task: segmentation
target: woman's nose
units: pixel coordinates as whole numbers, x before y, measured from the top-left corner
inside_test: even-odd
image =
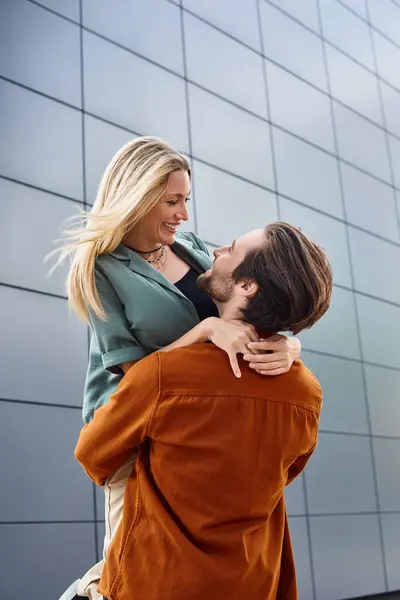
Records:
[[[179,213],[178,211],[177,216],[178,220],[187,221],[189,217],[188,216],[188,212],[186,206],[184,208],[180,208]]]

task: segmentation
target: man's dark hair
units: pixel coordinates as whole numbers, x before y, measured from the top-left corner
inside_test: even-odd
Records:
[[[330,304],[332,289],[332,269],[324,251],[309,239],[297,228],[283,222],[276,222],[265,227],[265,242],[260,249],[248,252],[241,264],[234,271],[233,276],[234,282],[253,281],[258,285],[258,291],[249,299],[248,304],[242,312],[244,320],[263,332],[274,333],[281,331],[289,331],[295,334],[314,325],[326,312]]]

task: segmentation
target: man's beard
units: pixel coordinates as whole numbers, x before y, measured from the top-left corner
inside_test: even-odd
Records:
[[[198,287],[207,293],[215,302],[223,304],[227,303],[232,298],[235,284],[230,276],[223,276],[211,273],[207,274],[206,273],[198,276],[197,283]]]

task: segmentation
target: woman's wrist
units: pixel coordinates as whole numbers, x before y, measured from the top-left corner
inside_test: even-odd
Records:
[[[211,340],[212,336],[215,332],[215,328],[220,319],[216,317],[208,317],[200,323],[200,327],[202,338],[202,342],[212,341]]]

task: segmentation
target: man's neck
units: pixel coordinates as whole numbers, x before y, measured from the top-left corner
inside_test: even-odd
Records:
[[[240,308],[237,303],[238,302],[230,301],[227,303],[223,303],[215,302],[221,319],[226,321],[237,320],[242,320],[242,314]]]

